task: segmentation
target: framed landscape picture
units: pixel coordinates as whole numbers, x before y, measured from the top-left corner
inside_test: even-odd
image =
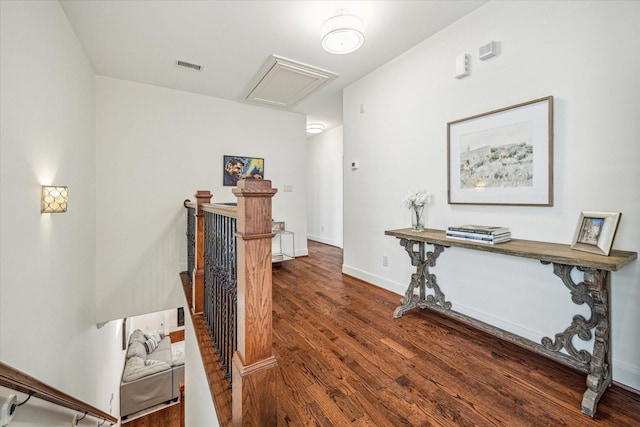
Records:
[[[553,97],[550,96],[455,121],[448,123],[448,204],[517,205],[540,206],[553,206]]]
[[[610,252],[621,215],[621,213],[615,212],[605,212],[581,211],[571,247],[572,249],[609,256]]]
[[[242,156],[223,155],[223,186],[237,186],[237,181],[244,179],[264,179],[264,159]]]

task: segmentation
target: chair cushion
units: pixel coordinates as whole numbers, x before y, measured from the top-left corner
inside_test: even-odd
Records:
[[[133,357],[138,357],[144,360],[145,359],[147,358],[147,352],[145,347],[144,344],[140,343],[141,342],[134,341],[129,344],[129,348],[127,350],[126,359],[129,359]]]
[[[171,369],[170,364],[162,361],[155,361],[152,363],[147,364],[144,359],[133,355],[126,363],[122,378],[123,382],[130,382],[153,374]]]

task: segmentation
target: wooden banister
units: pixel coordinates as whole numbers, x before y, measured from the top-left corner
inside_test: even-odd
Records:
[[[232,379],[233,383],[232,398],[233,426],[271,426],[277,424],[277,405],[276,396],[277,362],[272,353],[272,276],[271,247],[273,235],[271,227],[272,209],[272,199],[278,190],[271,188],[271,180],[241,180],[233,191],[237,198],[237,258],[238,272],[237,299],[238,303],[237,312],[237,350],[233,356]]]
[[[200,313],[203,311],[204,299],[204,218],[203,205],[207,203],[211,200],[212,196],[211,192],[207,190],[200,190],[195,194],[197,207],[196,214],[196,245],[195,249],[196,255],[195,259],[196,263],[195,270],[192,282],[193,284],[193,304],[192,311],[195,313]]]
[[[193,284],[192,317],[195,323],[204,323],[207,337],[206,343],[199,342],[199,346],[210,345],[203,352],[210,352],[214,346],[226,379],[231,375],[231,417],[225,418],[235,426],[271,426],[277,423],[276,385],[278,372],[277,362],[272,353],[272,259],[271,254],[272,234],[272,198],[277,192],[268,180],[241,180],[233,191],[238,204],[210,204],[210,191],[197,191],[196,224],[187,228],[195,228],[196,251]],[[220,397],[218,393],[211,393],[217,409],[221,399],[229,402],[228,397]],[[193,207],[188,200],[183,205],[188,208]],[[232,250],[231,256],[224,250]],[[228,342],[231,350],[226,352]],[[192,291],[185,285],[186,292]],[[232,235],[233,244],[228,239]],[[225,272],[229,274],[228,281]]]
[[[185,384],[184,382],[180,382],[179,386],[180,398],[180,425],[181,427],[185,427]]]
[[[103,420],[115,425],[118,421],[115,417],[97,408],[71,396],[56,389],[4,363],[0,362],[0,386],[6,387],[58,405],[78,412],[80,414],[87,414],[99,420]]]
[[[233,205],[219,204],[202,204],[202,210],[208,212],[225,216],[233,218],[237,218],[237,206]]]

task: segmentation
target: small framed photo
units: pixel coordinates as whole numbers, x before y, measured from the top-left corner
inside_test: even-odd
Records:
[[[272,232],[277,234],[279,233],[283,233],[285,230],[285,222],[277,221],[273,221],[272,224]]]
[[[617,212],[606,212],[582,211],[579,218],[571,247],[572,249],[609,256],[617,229],[620,218],[622,214]]]

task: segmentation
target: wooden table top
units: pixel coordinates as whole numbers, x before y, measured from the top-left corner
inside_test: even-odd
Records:
[[[546,262],[585,267],[611,271],[617,271],[626,265],[637,259],[637,253],[612,249],[609,256],[575,250],[569,245],[528,240],[514,239],[504,243],[492,244],[446,238],[445,230],[426,229],[422,232],[414,231],[410,228],[385,231],[385,235],[428,243],[441,245],[449,247],[456,247],[540,260]]]

